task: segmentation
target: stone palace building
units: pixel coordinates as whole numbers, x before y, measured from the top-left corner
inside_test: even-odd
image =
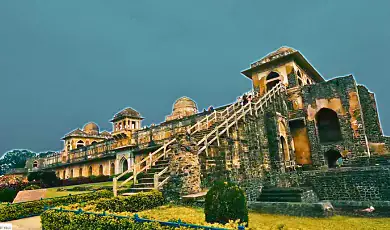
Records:
[[[222,168],[227,177],[241,184],[250,196],[258,191],[256,181],[260,181],[269,171],[284,173],[301,169],[306,170],[324,167],[333,168],[340,157],[347,165],[359,160],[385,154],[389,151],[389,138],[383,135],[377,111],[375,97],[365,86],[357,84],[352,75],[337,77],[326,81],[298,50],[286,47],[282,47],[249,66],[242,74],[252,82],[253,91],[249,92],[254,98],[244,105],[239,102],[234,102],[210,111],[199,112],[194,101],[186,97],[179,98],[174,104],[172,114],[167,116],[163,123],[141,129],[143,118],[139,112],[131,108],[127,108],[119,112],[111,119],[112,132],[100,131],[97,124],[90,122],[81,129],[76,129],[62,138],[64,144],[63,150],[43,158],[29,159],[26,166],[29,170],[54,170],[61,179],[95,175],[116,175],[115,182],[128,172],[134,175],[128,179],[136,182],[133,186],[135,190],[158,188],[171,183],[174,176],[182,175],[188,183],[184,194],[199,192],[203,187],[207,187],[207,181],[217,172],[216,168]]]

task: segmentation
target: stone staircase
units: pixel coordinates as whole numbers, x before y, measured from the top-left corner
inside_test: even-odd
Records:
[[[206,158],[208,155],[208,148],[212,145],[220,146],[220,138],[227,136],[229,137],[229,130],[232,126],[237,125],[240,120],[245,118],[247,114],[255,115],[256,116],[260,113],[264,112],[265,108],[275,99],[277,94],[280,94],[285,91],[284,85],[280,83],[273,88],[260,98],[256,93],[254,99],[252,102],[242,106],[237,102],[227,107],[222,111],[216,111],[206,116],[188,129],[191,138],[196,142],[199,149],[198,154],[206,153]],[[123,186],[124,184],[133,179],[134,183],[131,192],[150,190],[154,188],[157,189],[169,180],[168,169],[167,155],[170,150],[171,152],[170,145],[177,140],[174,138],[168,142],[144,159],[125,172],[113,179],[113,186],[114,196],[117,196],[118,180],[127,173],[133,172],[133,175],[120,184],[119,187]],[[146,166],[140,166],[146,163]],[[151,181],[153,177],[153,182]]]
[[[162,159],[157,161],[156,161],[154,165],[143,173],[139,174],[137,177],[137,183],[132,185],[131,188],[126,190],[126,193],[123,193],[124,196],[133,194],[139,192],[144,192],[149,191],[154,189],[154,179],[155,181],[154,175],[162,172],[169,164],[169,160],[167,159]],[[159,182],[163,181],[164,179],[168,178],[170,172],[166,171],[159,177]]]
[[[263,188],[261,194],[258,199],[258,201],[265,202],[317,202],[318,200],[317,196],[315,194],[311,188],[303,187],[292,187],[288,188],[274,187],[269,187],[267,188]]]

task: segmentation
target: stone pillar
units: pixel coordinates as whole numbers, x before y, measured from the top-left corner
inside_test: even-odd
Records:
[[[168,156],[170,159],[169,169],[171,178],[169,182],[164,187],[163,191],[168,200],[178,200],[181,196],[191,194],[197,193],[201,191],[200,166],[199,162],[198,149],[195,142],[192,142],[191,141],[183,137],[181,138],[176,138],[179,140],[170,147],[174,151]]]

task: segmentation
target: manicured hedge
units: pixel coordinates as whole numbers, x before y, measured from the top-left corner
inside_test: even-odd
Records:
[[[172,229],[174,228],[164,227],[157,223],[135,223],[132,218],[118,218],[111,216],[100,216],[92,214],[76,214],[72,212],[62,212],[53,210],[49,210],[44,212],[41,216],[42,229],[49,230],[67,229],[68,230],[81,230],[79,229],[88,230],[102,229],[107,230],[123,230],[127,229],[140,230],[159,230]]]
[[[142,192],[129,196],[100,199],[95,202],[91,202],[96,205],[96,209],[98,210],[114,212],[136,212],[148,209],[151,209],[160,206],[164,204],[164,198],[161,192],[154,190],[150,192]]]
[[[8,221],[35,215],[38,215],[44,211],[44,206],[49,206],[51,207],[76,203],[87,202],[87,201],[96,200],[100,198],[107,198],[113,196],[112,192],[105,190],[102,191],[94,192],[84,194],[72,195],[61,197],[54,198],[50,199],[44,199],[36,201],[27,202],[11,204],[0,207],[0,222]]]
[[[67,186],[83,184],[95,183],[102,182],[106,182],[112,180],[111,178],[110,180],[110,176],[102,175],[100,176],[96,176],[82,177],[68,178],[70,179],[61,180],[60,184],[62,185],[60,186]]]

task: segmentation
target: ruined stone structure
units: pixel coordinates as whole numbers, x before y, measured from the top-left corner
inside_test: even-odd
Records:
[[[322,168],[335,168],[338,159],[344,159],[344,165],[352,165],[362,161],[366,162],[388,152],[390,139],[383,135],[377,112],[374,94],[362,85],[358,85],[352,75],[334,78],[326,81],[304,57],[300,52],[288,47],[282,47],[261,59],[242,72],[253,83],[252,100],[243,104],[235,102],[208,112],[199,113],[194,101],[186,97],[178,99],[174,105],[172,114],[167,116],[165,121],[155,126],[141,128],[142,117],[137,111],[128,108],[116,114],[112,120],[113,132],[101,132],[95,123],[88,123],[83,130],[77,129],[64,137],[64,150],[43,159],[30,159],[26,167],[42,170],[55,170],[60,178],[94,175],[120,175],[114,179],[115,190],[121,184],[116,184],[118,179],[128,172],[133,175],[127,180],[135,180],[134,191],[141,191],[154,188],[174,188],[181,195],[196,192],[203,188],[208,187],[215,177],[236,181],[245,190],[250,201],[257,198],[262,187],[267,183],[279,186],[293,186],[294,180],[273,180],[274,175],[289,175],[299,171],[314,170]]]

